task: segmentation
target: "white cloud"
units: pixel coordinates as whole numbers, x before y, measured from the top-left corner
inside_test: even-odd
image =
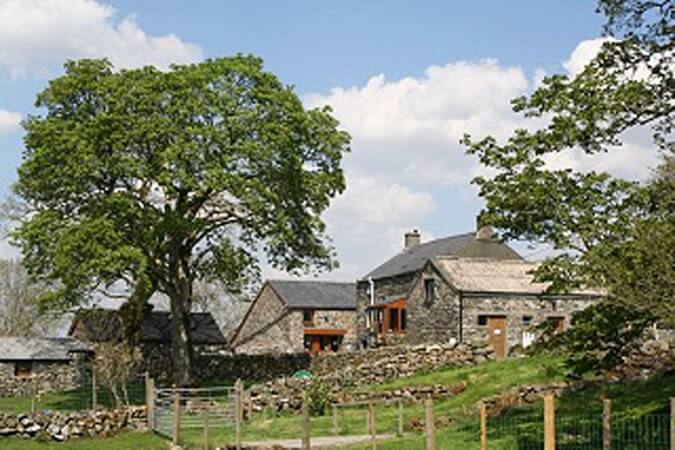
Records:
[[[90,57],[107,57],[118,67],[134,67],[151,64],[165,69],[170,63],[183,63],[196,61],[202,58],[202,51],[199,46],[182,40],[174,34],[151,36],[145,33],[132,15],[115,21],[115,9],[96,0],[0,0],[0,64],[8,69],[13,76],[23,76],[29,73],[45,74],[58,67],[67,59]]]
[[[0,135],[6,134],[10,133],[14,131],[19,127],[22,116],[20,113],[0,109]]]
[[[481,201],[470,181],[476,174],[486,172],[473,157],[467,156],[459,140],[466,131],[476,138],[492,135],[502,142],[517,128],[539,128],[546,119],[524,119],[511,111],[511,100],[540,86],[545,73],[540,68],[529,74],[519,67],[504,66],[492,58],[478,61],[461,61],[428,67],[422,76],[390,80],[383,74],[374,75],[362,86],[336,87],[327,93],[306,95],[305,102],[308,107],[330,104],[341,124],[353,137],[353,151],[344,162],[348,191],[332,205],[326,215],[329,233],[334,239],[343,267],[330,278],[349,279],[359,277],[401,249],[403,233],[413,228],[423,228],[423,240],[431,239],[431,229],[439,236],[457,230],[458,224],[473,223],[473,215],[480,209]],[[644,179],[655,159],[648,134],[641,130],[626,134],[624,145],[605,154],[589,156],[577,151],[554,155],[550,164],[584,170],[599,170],[630,178]],[[580,43],[562,64],[573,75],[582,69],[600,49],[604,39],[592,39]]]
[[[572,52],[569,58],[563,62],[563,65],[570,75],[574,76],[580,73],[591,60],[598,54],[604,43],[610,41],[610,38],[602,37],[600,38],[590,39],[580,42]]]

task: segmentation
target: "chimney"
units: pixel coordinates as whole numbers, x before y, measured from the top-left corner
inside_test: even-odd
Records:
[[[421,242],[421,235],[419,230],[415,229],[410,232],[405,233],[404,238],[404,250],[407,250],[420,244]]]
[[[489,226],[482,226],[477,230],[475,235],[475,239],[480,240],[491,240],[495,239],[496,235],[495,229],[491,226],[487,225]]]

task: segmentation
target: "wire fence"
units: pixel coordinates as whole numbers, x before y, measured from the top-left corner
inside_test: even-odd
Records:
[[[11,413],[25,413],[48,410],[65,412],[105,408],[116,408],[121,406],[145,404],[145,381],[143,377],[135,378],[122,385],[115,386],[115,388],[88,376],[84,376],[74,388],[58,391],[47,390],[42,384],[35,382],[25,395],[16,396],[0,397],[0,412]]]

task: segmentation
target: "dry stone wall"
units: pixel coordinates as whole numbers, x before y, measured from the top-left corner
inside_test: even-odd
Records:
[[[474,365],[492,358],[492,351],[483,346],[479,347],[466,344],[447,345],[431,345],[384,347],[343,354],[321,355],[312,359],[309,369],[314,375],[312,381],[326,384],[329,388],[331,399],[335,401],[352,401],[355,397],[347,391],[358,391],[359,387],[371,384],[378,384],[394,378],[403,377],[443,368]],[[296,379],[289,376],[255,385],[249,389],[253,410],[272,409],[281,411],[300,409],[303,394],[310,381]],[[418,395],[418,391],[399,394],[401,398]]]
[[[130,407],[125,409],[85,411],[66,413],[53,411],[39,412],[28,414],[10,414],[0,413],[0,448],[3,447],[3,440],[14,437],[27,438],[44,438],[56,441],[63,441],[85,437],[107,437],[123,429],[137,430],[145,428],[147,423],[145,407]]]

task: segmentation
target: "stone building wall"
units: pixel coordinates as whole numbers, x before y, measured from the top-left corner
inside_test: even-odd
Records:
[[[589,306],[597,300],[589,297],[573,297],[550,299],[531,296],[513,295],[487,296],[465,296],[462,300],[463,307],[462,322],[463,341],[476,343],[485,342],[488,336],[487,325],[479,325],[478,316],[483,315],[506,315],[507,327],[507,349],[523,344],[523,333],[532,332],[534,327],[551,317],[564,317],[564,327],[569,326],[572,314]],[[532,318],[527,326],[523,319],[524,315]]]
[[[36,361],[32,363],[32,376],[23,378],[15,376],[15,362],[4,362],[0,363],[0,396],[23,396],[32,395],[37,388],[38,393],[55,392],[73,389],[78,387],[80,379],[80,372],[76,361],[56,361],[52,362],[46,361]]]
[[[299,343],[299,346],[295,345],[293,351],[300,352],[304,351],[304,333],[306,329],[343,329],[348,331],[343,338],[339,352],[352,351],[356,349],[356,312],[353,310],[314,310],[314,318],[313,323],[309,326],[305,326],[303,320],[303,312],[300,310],[294,310],[289,314],[291,338],[294,343]]]
[[[403,298],[407,298],[417,273],[413,272],[394,277],[374,280],[375,286],[375,293],[374,297],[376,303],[381,303],[386,299]],[[357,343],[359,348],[363,348],[368,340],[369,332],[367,328],[367,308],[370,304],[369,283],[366,279],[366,281],[359,281],[357,285],[357,316],[356,320],[357,334]]]
[[[407,317],[408,325],[405,339],[408,344],[434,343],[448,343],[459,340],[459,297],[457,293],[444,279],[433,265],[428,264],[416,280],[408,298],[407,307]],[[435,286],[435,298],[431,301],[426,300],[425,283],[426,279],[433,279]]]
[[[344,337],[342,349],[347,350],[353,350],[356,341],[355,322],[355,310],[336,310],[314,309],[314,321],[312,325],[305,327],[302,310],[289,310],[270,285],[266,285],[263,289],[245,317],[240,331],[232,343],[232,347],[236,353],[253,354],[296,353],[304,352],[304,336],[305,328],[318,329],[346,329],[347,333]]]
[[[285,305],[269,285],[265,285],[245,316],[241,327],[231,345],[237,353],[255,354],[272,353],[291,353],[303,350],[302,336],[299,340],[292,335],[293,319]]]

